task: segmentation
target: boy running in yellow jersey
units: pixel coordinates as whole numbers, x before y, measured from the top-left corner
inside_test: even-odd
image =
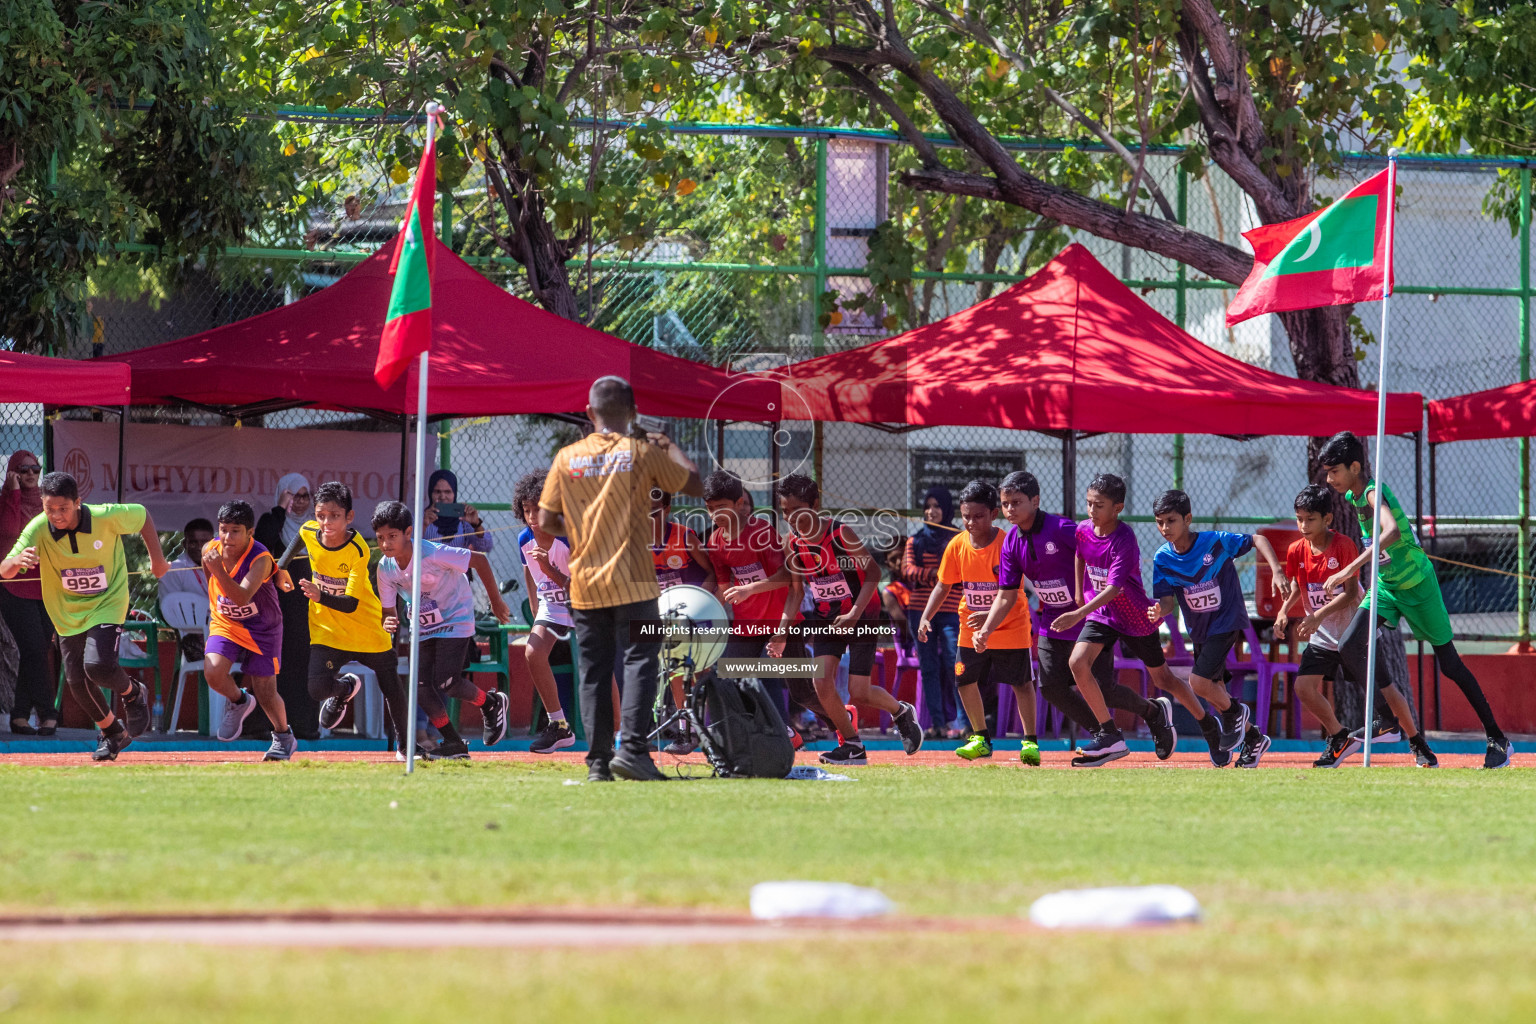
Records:
[[[327,482],[314,490],[314,520],[304,524],[284,559],[284,563],[301,543],[311,564],[312,579],[299,581],[299,588],[309,600],[310,654],[307,689],[313,698],[322,702],[318,724],[326,730],[337,728],[348,705],[362,689],[362,678],[354,673],[337,674],[343,665],[356,661],[375,672],[399,751],[405,749],[403,730],[410,727],[404,691],[399,680],[393,639],[383,626],[382,606],[369,577],[370,549],[351,525],[354,518],[352,492],[343,482]]]

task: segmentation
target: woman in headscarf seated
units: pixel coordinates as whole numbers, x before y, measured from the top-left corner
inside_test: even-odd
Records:
[[[493,538],[486,532],[479,513],[473,505],[465,504],[461,510],[451,508],[439,510],[440,506],[455,506],[458,501],[458,483],[455,473],[440,468],[429,476],[428,487],[429,503],[423,513],[422,538],[441,544],[482,552],[490,552],[494,545]],[[451,511],[458,511],[459,515],[447,515]]]

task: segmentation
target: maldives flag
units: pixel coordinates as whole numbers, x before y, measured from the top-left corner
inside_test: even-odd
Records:
[[[1227,311],[1228,327],[1260,314],[1376,300],[1391,290],[1392,204],[1395,182],[1394,167],[1390,167],[1364,181],[1329,206],[1304,217],[1281,223],[1262,226],[1243,233],[1254,249],[1254,267]]]
[[[435,133],[429,124],[428,135],[390,269],[393,281],[386,321],[382,334],[374,372],[375,379],[383,389],[390,387],[420,354],[429,350],[432,330],[431,317],[432,277],[435,260],[434,206],[435,190]]]

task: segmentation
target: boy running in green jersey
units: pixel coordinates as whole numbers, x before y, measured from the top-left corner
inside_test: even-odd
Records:
[[[102,732],[92,760],[115,760],[119,753],[148,728],[151,713],[146,686],[129,678],[118,662],[118,639],[129,607],[128,578],[121,536],[139,532],[149,552],[153,574],[159,579],[169,570],[151,517],[141,504],[82,505],[74,477],[56,471],[41,478],[44,511],[25,526],[9,555],[0,561],[0,578],[9,579],[23,571],[40,566],[44,604],[60,638],[66,685]],[[110,707],[103,695],[102,688],[114,694]]]
[[[1364,537],[1370,539],[1374,516],[1379,516],[1381,555],[1375,559],[1379,607],[1371,608],[1370,588],[1340,642],[1339,651],[1346,671],[1356,680],[1366,680],[1370,632],[1378,621],[1393,630],[1406,618],[1415,636],[1432,644],[1441,671],[1459,686],[1488,734],[1484,768],[1505,768],[1510,762],[1510,743],[1500,729],[1474,675],[1461,660],[1453,641],[1453,630],[1433,567],[1418,544],[1399,502],[1389,487],[1370,480],[1365,468],[1365,448],[1360,439],[1346,430],[1329,439],[1318,456],[1327,473],[1327,483],[1356,507]],[[1392,686],[1384,654],[1378,644],[1375,685],[1401,723],[1401,731],[1390,726],[1372,737],[1374,742],[1395,742],[1406,734],[1421,766],[1434,767],[1434,757],[1414,727],[1408,701]],[[1330,597],[1342,591],[1375,554],[1368,544],[1359,555],[1324,581],[1324,592]],[[1363,730],[1353,736],[1341,759],[1363,746]]]

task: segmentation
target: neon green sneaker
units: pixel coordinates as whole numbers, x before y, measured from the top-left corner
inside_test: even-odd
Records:
[[[992,747],[988,739],[980,733],[974,733],[965,743],[956,750],[956,754],[961,758],[968,760],[974,760],[982,758],[990,758],[993,752]]]
[[[1037,741],[1025,739],[1021,742],[1020,759],[1025,765],[1040,766],[1041,762],[1041,757]]]

